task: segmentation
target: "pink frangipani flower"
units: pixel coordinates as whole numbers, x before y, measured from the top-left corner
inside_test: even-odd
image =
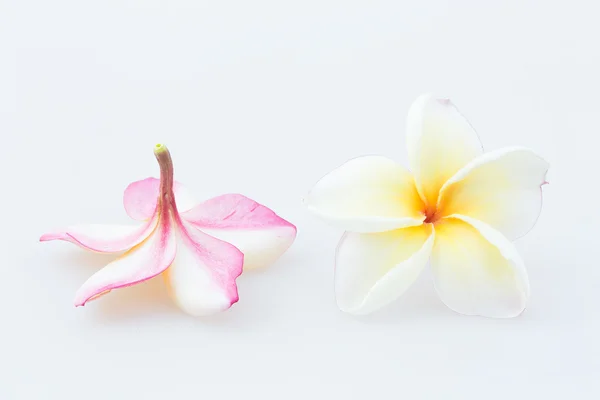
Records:
[[[296,236],[296,227],[278,216],[271,210],[240,194],[228,194],[216,197],[196,205],[185,187],[173,180],[173,165],[170,154],[165,145],[159,144],[153,150],[160,167],[160,179],[150,178],[131,183],[124,192],[124,205],[128,216],[143,223],[137,226],[101,225],[79,225],[43,235],[39,241],[60,240],[68,241],[88,250],[105,253],[126,252],[87,280],[76,293],[75,305],[80,306],[114,289],[130,286],[162,274],[168,286],[171,297],[183,311],[196,316],[206,315],[226,310],[239,299],[236,280],[243,270],[267,266],[272,263],[289,248]]]

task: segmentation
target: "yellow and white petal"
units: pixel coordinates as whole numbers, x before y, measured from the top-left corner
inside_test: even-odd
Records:
[[[522,236],[533,227],[540,213],[542,204],[542,195],[541,186],[546,182],[545,178],[549,167],[548,163],[529,149],[513,147],[491,152],[477,158],[462,169],[445,184],[440,193],[438,209],[441,216],[456,214],[465,215],[483,221],[499,231],[512,240]]]
[[[436,237],[431,259],[431,263],[436,290],[444,303],[453,310],[462,314],[501,318],[507,318],[519,315],[524,309],[529,296],[529,287],[527,274],[524,265],[513,244],[499,232],[482,222],[466,216],[455,215],[451,218],[445,218],[435,225]]]
[[[419,226],[404,228],[389,232],[364,234],[347,232],[342,238],[338,247],[336,256],[335,287],[337,304],[341,310],[353,314],[368,314],[388,304],[404,293],[417,278],[427,263],[433,247],[435,234],[431,224],[427,224]]]
[[[446,181],[460,169],[483,152],[482,146],[476,133],[470,124],[448,99],[437,99],[429,95],[422,95],[414,102],[409,111],[407,121],[407,141],[409,164],[410,168],[414,175],[419,193],[431,208],[436,204],[439,191]]]
[[[417,192],[412,175],[404,168],[388,158],[380,156],[364,156],[349,161],[322,178],[312,189],[305,200],[309,210],[333,225],[352,232],[382,232],[410,226],[420,225],[424,219],[424,206]]]

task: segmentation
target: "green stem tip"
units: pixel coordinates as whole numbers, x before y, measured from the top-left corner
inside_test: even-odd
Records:
[[[154,146],[154,153],[157,154],[167,151],[167,147],[166,145],[162,143],[159,143]]]

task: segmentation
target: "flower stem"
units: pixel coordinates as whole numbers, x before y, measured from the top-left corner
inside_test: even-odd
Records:
[[[164,210],[171,208],[176,212],[176,207],[173,189],[174,176],[172,159],[168,148],[163,144],[157,144],[154,148],[154,153],[160,167],[160,184],[159,199],[158,199],[161,209]]]

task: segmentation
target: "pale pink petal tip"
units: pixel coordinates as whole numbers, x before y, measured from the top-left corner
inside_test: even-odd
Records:
[[[231,301],[229,307],[233,306],[233,304],[237,303],[239,300],[239,295],[237,291],[236,289],[236,291],[234,295],[232,295]],[[237,287],[235,288],[237,289]]]
[[[40,242],[56,240],[63,240],[70,241],[70,237],[64,232],[58,232],[54,233],[47,233],[42,235],[39,240]]]
[[[75,307],[85,306],[87,302],[95,300],[111,292],[111,289],[107,289],[107,290],[87,298],[81,298],[81,296],[76,295],[75,302],[74,300]]]
[[[293,230],[293,233],[294,239],[297,234],[297,228],[295,225],[288,221],[280,217],[277,218],[280,218],[282,221],[282,226],[284,226],[288,227]]]

